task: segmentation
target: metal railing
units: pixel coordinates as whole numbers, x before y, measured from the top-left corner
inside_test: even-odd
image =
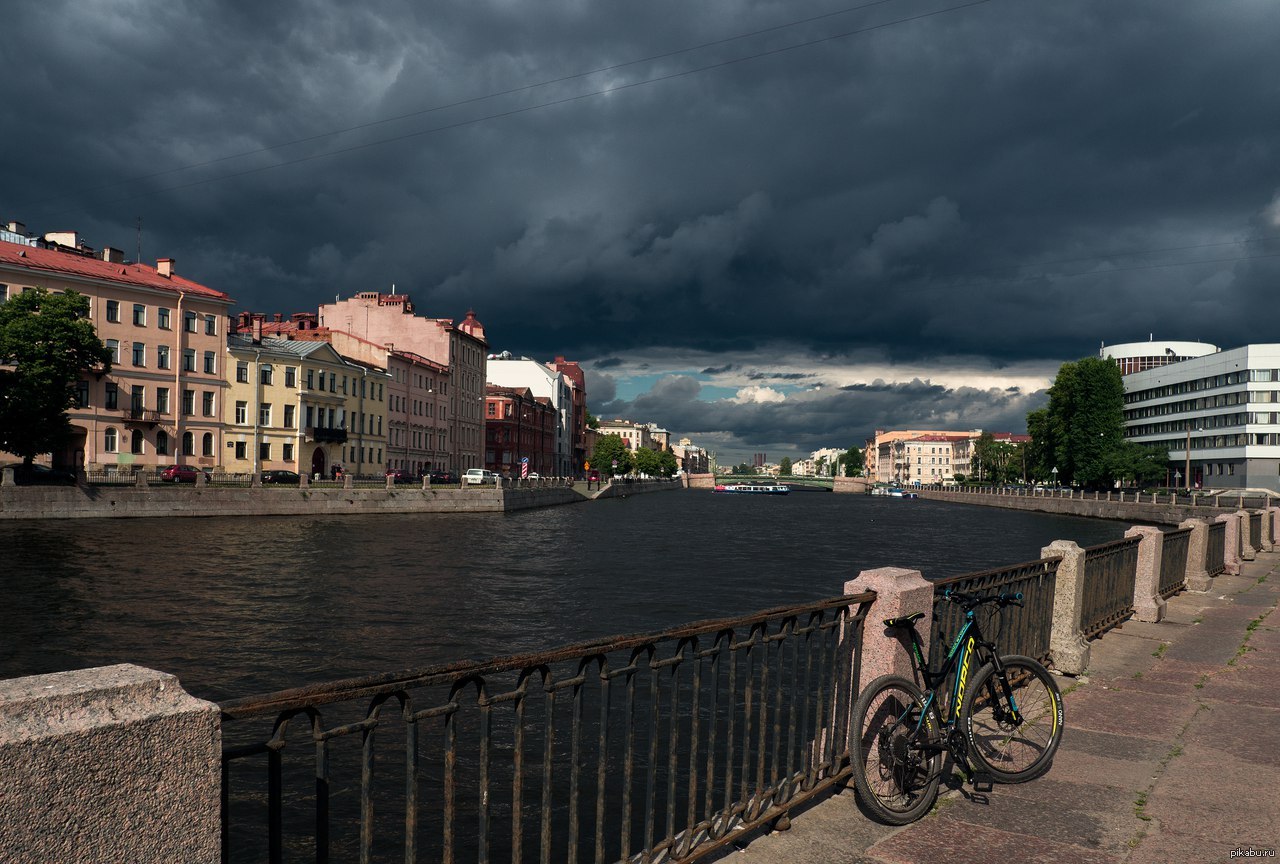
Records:
[[[1248,518],[1249,532],[1249,543],[1253,549],[1257,550],[1261,549],[1262,531],[1262,521],[1263,515],[1259,512],[1254,512],[1249,514]]]
[[[1001,610],[985,605],[978,614],[990,614],[993,619],[980,621],[985,636],[995,639],[1001,653],[1021,654],[1043,660],[1048,659],[1052,624],[1052,616],[1057,569],[1061,559],[1052,557],[998,569],[953,577],[934,583],[935,621],[931,640],[929,658],[934,659],[944,657],[964,621],[964,611],[954,603],[937,602],[948,589],[985,596],[1020,592],[1024,595],[1022,607],[1009,606]]]
[[[848,717],[859,674],[864,617],[876,596],[870,592],[736,618],[699,622],[652,635],[626,636],[539,653],[331,683],[223,702],[223,861],[227,862],[295,859],[437,861],[692,861],[733,841],[744,830],[766,825],[849,777]]]
[[[1133,537],[1085,548],[1084,581],[1079,628],[1086,638],[1097,636],[1126,619],[1134,612],[1133,599],[1140,537]]]
[[[1209,576],[1215,576],[1225,572],[1226,531],[1226,524],[1222,522],[1211,522],[1208,526],[1205,548],[1205,570]]]
[[[1159,584],[1159,597],[1167,598],[1181,591],[1185,586],[1185,581],[1192,528],[1186,528],[1165,532],[1163,538]]]

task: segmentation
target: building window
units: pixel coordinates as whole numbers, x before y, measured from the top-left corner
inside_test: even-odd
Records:
[[[294,457],[294,446],[292,442],[285,442],[282,446],[282,459],[285,461],[293,461]]]
[[[81,408],[85,408],[89,407],[89,382],[82,380],[77,382],[76,387],[76,407]]]
[[[119,301],[109,299],[106,303],[106,319],[108,322],[117,323],[120,321],[120,305]]]
[[[189,431],[184,433],[183,432],[182,449],[183,456],[194,456],[194,434]]]
[[[146,326],[146,307],[142,304],[133,304],[133,325],[142,327]]]
[[[289,388],[294,388],[296,385],[296,367],[285,367],[285,386]]]
[[[162,430],[157,432],[156,439],[156,453],[159,455],[168,455],[168,434]]]
[[[195,349],[184,349],[183,354],[183,371],[188,372],[194,372],[196,367],[195,354]]]
[[[272,405],[269,403],[263,403],[260,407],[259,425],[264,426],[271,426],[271,411]]]
[[[239,460],[244,460],[246,457],[246,442],[238,441],[235,444],[235,458]]]
[[[118,431],[113,427],[108,427],[104,432],[104,450],[109,453],[113,453],[118,452]]]
[[[186,416],[194,416],[195,391],[190,389],[184,389],[182,395],[182,413]],[[190,454],[184,445],[184,453]]]
[[[286,428],[294,428],[295,406],[291,405],[284,405],[284,419],[283,426]]]
[[[309,428],[313,426],[313,406],[305,406],[305,426]]]
[[[141,385],[133,385],[131,389],[131,411],[134,417],[138,417],[144,409],[145,399],[145,387]]]
[[[202,400],[203,416],[207,417],[211,417],[215,415],[215,395],[213,391],[204,391],[202,395]]]
[[[120,349],[119,340],[113,339],[106,339],[106,346],[110,355],[113,365],[118,365],[120,361]]]
[[[197,333],[197,316],[195,312],[187,311],[189,312],[184,313],[184,330],[189,333]]]
[[[260,383],[263,385],[271,385],[273,378],[273,370],[271,364],[265,364],[260,367]]]
[[[131,436],[131,453],[135,455],[139,455],[144,453],[144,436],[141,431],[135,430]]]
[[[216,353],[211,351],[206,351],[203,356],[204,362],[204,373],[209,374],[216,374]]]
[[[270,450],[271,452],[271,446],[269,442],[260,442],[259,459],[264,462],[271,459]]]
[[[205,326],[205,335],[217,335],[216,317],[213,315],[206,315],[204,320]]]
[[[159,345],[157,348],[157,367],[161,369],[167,369],[171,368],[170,357],[170,348],[166,345]]]
[[[248,369],[248,365],[247,361],[238,361],[236,369],[236,381],[242,383],[247,383],[249,379]]]
[[[306,372],[306,388],[309,390],[314,388],[314,370],[308,369]]]
[[[145,367],[145,343],[134,342],[132,346],[132,362],[135,367]]]
[[[162,414],[167,414],[170,410],[169,400],[170,392],[168,387],[158,387],[156,393],[156,397],[157,411]]]
[[[206,432],[202,437],[202,455],[205,456],[210,457],[214,455],[214,437],[212,433]]]
[[[171,311],[167,308],[158,308],[157,313],[157,326],[161,329],[167,330],[171,329],[170,319]]]
[[[118,410],[118,385],[113,382],[108,382],[105,386],[105,401],[104,408],[108,410]]]
[[[237,401],[235,405],[235,425],[247,425],[247,401]]]

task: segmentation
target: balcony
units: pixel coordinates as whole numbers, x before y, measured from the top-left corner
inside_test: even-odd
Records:
[[[309,440],[318,443],[345,443],[347,440],[347,431],[339,427],[325,427],[313,426],[306,428],[305,433]]]
[[[153,410],[148,410],[138,406],[133,406],[126,410],[125,423],[132,425],[140,425],[155,426],[161,422],[161,417],[160,412]]]

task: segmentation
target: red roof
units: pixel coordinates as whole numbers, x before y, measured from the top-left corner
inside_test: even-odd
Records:
[[[88,278],[97,280],[191,294],[231,303],[231,298],[226,294],[177,275],[162,277],[155,268],[144,264],[115,263],[54,250],[0,241],[0,265],[20,267],[31,271]]]

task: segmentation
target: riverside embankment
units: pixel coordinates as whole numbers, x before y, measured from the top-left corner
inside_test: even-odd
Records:
[[[676,481],[613,482],[598,490],[588,490],[585,483],[528,487],[414,487],[396,486],[381,488],[186,485],[82,485],[71,487],[0,487],[0,520],[169,517],[271,516],[415,513],[505,512],[569,504],[600,497],[614,497],[682,488]]]
[[[924,488],[917,491],[920,497],[933,500],[1025,511],[1158,524],[1177,525],[1188,519],[1212,519],[1218,515],[1236,512],[1243,509],[1268,506],[1266,500],[1242,495],[1203,496],[1139,493],[1087,493],[1065,490],[1026,494],[1008,490],[956,491],[949,489]]]

